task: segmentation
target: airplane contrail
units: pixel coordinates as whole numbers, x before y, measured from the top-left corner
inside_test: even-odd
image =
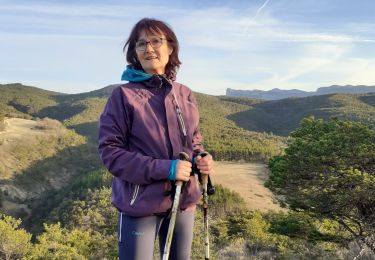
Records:
[[[245,34],[247,31],[251,23],[254,22],[254,21],[262,10],[264,9],[270,0],[266,0],[260,8],[259,7],[256,13],[249,21],[246,25],[246,26],[243,32]]]

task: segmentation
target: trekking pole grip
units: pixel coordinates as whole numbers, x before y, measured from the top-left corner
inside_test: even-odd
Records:
[[[208,182],[208,175],[204,174],[201,174],[202,182],[202,184],[207,184]],[[199,154],[202,158],[208,155],[208,154],[207,152],[203,152]]]
[[[189,156],[189,155],[184,152],[180,152],[179,155],[179,159],[183,161],[190,161]],[[183,185],[183,181],[179,181],[181,180],[175,182],[176,187],[177,186],[181,186]]]

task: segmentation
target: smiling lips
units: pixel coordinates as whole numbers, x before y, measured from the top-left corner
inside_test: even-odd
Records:
[[[157,59],[157,56],[153,56],[149,57],[146,57],[145,60],[148,60]]]

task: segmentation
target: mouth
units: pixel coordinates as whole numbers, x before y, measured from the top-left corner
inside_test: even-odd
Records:
[[[151,57],[146,57],[145,60],[149,60],[158,59],[158,57],[156,56],[149,56]]]

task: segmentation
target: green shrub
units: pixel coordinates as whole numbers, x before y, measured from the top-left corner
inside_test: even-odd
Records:
[[[27,233],[24,229],[20,229],[21,221],[20,219],[14,219],[13,217],[0,214],[0,258],[11,259],[19,259],[28,254],[31,247],[31,243],[30,242],[31,238],[31,234]]]
[[[277,233],[277,234],[286,235],[290,237],[309,238],[317,233],[316,229],[314,225],[314,220],[306,214],[299,212],[290,212],[286,214],[278,214],[274,216],[271,220],[270,232]]]
[[[246,204],[243,198],[236,192],[230,190],[226,188],[221,185],[215,185],[215,194],[209,197],[209,213],[212,218],[223,218],[230,214],[235,214],[240,213],[246,209]]]

